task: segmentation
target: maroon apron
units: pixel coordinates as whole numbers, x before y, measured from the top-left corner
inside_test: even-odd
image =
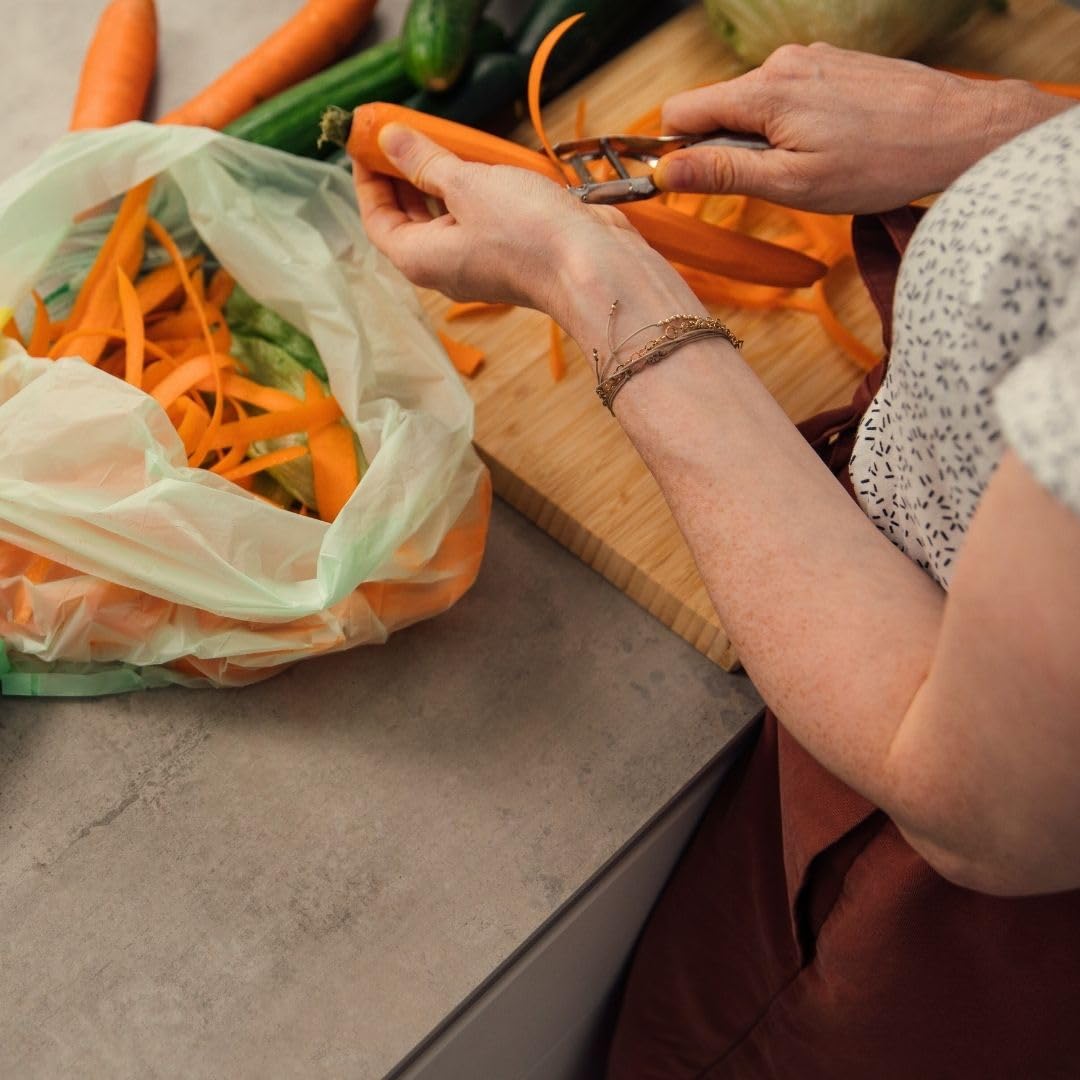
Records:
[[[887,816],[826,771],[767,713],[756,744],[724,784],[652,913],[632,962],[609,1062],[608,1080],[759,1080],[904,1080],[1080,1077],[1080,892],[1019,899],[996,898],[951,885],[913,851]],[[882,318],[887,348],[898,261],[918,219],[918,211],[908,209],[855,221],[858,263]],[[801,430],[851,493],[847,467],[859,419],[882,382],[884,362],[860,386],[851,405],[811,419]],[[862,663],[888,663],[887,657],[851,658]]]

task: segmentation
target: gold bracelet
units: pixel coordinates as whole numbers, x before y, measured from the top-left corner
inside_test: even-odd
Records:
[[[617,299],[610,307],[608,325],[608,336],[609,357],[602,373],[599,349],[593,348],[594,366],[598,380],[596,391],[603,405],[613,412],[613,400],[627,381],[648,366],[656,364],[680,347],[706,338],[722,337],[739,350],[743,343],[721,320],[709,317],[678,314],[640,328],[617,344],[612,343],[612,326],[618,303]],[[655,328],[661,329],[662,333],[636,350],[625,360],[619,361],[616,355],[620,348],[643,332]]]

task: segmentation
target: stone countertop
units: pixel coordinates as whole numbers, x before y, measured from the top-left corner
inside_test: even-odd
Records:
[[[447,615],[398,634],[386,645],[312,661],[257,687],[227,692],[172,690],[86,701],[0,700],[0,1075],[383,1076],[549,918],[743,728],[760,704],[750,682],[715,667],[514,512],[496,502],[486,563],[475,588]],[[98,0],[41,0],[7,25],[5,175],[32,159],[65,126],[78,66]],[[163,37],[158,110],[180,101],[294,9],[293,0],[158,0]],[[377,34],[395,32],[404,3],[383,0]]]

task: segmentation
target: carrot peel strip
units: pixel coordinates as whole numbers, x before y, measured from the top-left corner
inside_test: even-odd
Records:
[[[293,461],[308,454],[308,447],[297,445],[278,449],[250,459],[242,464],[221,473],[227,479],[234,481],[252,476],[267,469]]]
[[[145,329],[138,296],[132,283],[121,267],[117,266],[117,282],[126,343],[125,354],[125,381],[136,387],[141,387],[145,353]]]
[[[321,519],[328,522],[334,521],[359,484],[359,472],[352,431],[342,422],[315,429],[309,429],[307,439],[311,456],[316,506]],[[305,375],[306,400],[310,403],[324,400],[322,386],[310,372]]]
[[[49,343],[53,330],[45,303],[36,289],[32,294],[36,312],[34,326],[26,350],[33,356],[44,356],[48,350]]]
[[[476,315],[491,315],[502,314],[513,309],[514,305],[506,303],[490,303],[478,301],[460,302],[451,304],[442,317],[447,321],[454,321],[460,318]]]
[[[550,340],[549,363],[552,379],[559,382],[565,375],[567,368],[561,328],[554,320],[550,320]]]
[[[215,350],[204,307],[193,283],[184,260],[174,240],[158,221],[149,217],[146,227],[167,252],[178,270],[185,293],[199,316],[202,333],[206,342],[208,353],[213,354]],[[222,413],[224,402],[221,379],[221,368],[215,364],[212,368],[215,385],[215,404],[209,423],[189,462],[193,466],[199,466],[212,448],[211,441],[222,424]]]
[[[546,154],[562,175],[567,175],[566,166],[559,159],[555,153],[543,125],[541,107],[541,91],[543,74],[550,56],[564,35],[579,21],[585,16],[582,12],[564,20],[554,27],[542,41],[533,58],[530,68],[528,79],[527,97],[530,119]]]
[[[312,430],[334,422],[342,417],[340,406],[332,397],[315,402],[308,402],[294,409],[262,414],[237,421],[222,424],[209,440],[211,449],[221,449],[242,441],[248,443],[270,439]]]
[[[452,363],[457,371],[465,376],[473,377],[485,360],[485,353],[476,347],[439,331],[438,336]]]

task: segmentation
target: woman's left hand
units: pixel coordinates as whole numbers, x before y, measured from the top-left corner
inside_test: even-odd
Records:
[[[488,166],[464,162],[426,137],[400,124],[391,124],[381,132],[380,148],[408,179],[408,183],[373,174],[354,162],[354,178],[362,219],[369,238],[413,283],[435,289],[454,299],[507,302],[560,315],[564,271],[586,259],[602,274],[606,264],[626,259],[628,243],[638,249],[646,246],[621,213],[612,208],[585,206],[548,178],[509,166]],[[425,195],[442,201],[448,213],[433,216]]]

